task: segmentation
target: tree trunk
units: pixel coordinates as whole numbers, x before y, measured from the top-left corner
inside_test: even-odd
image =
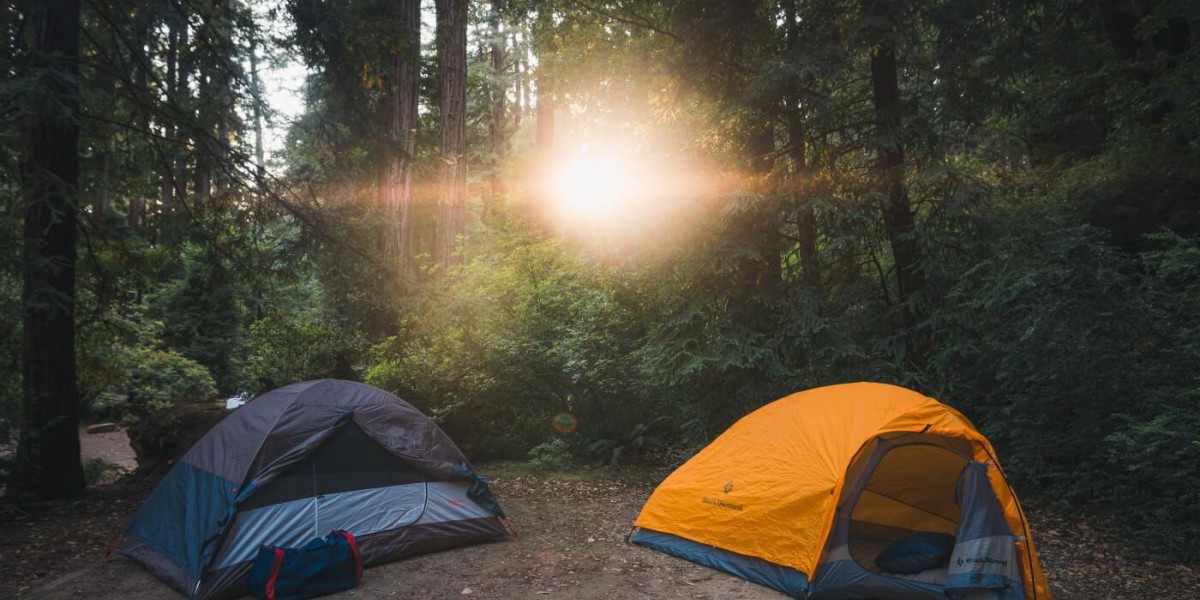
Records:
[[[201,92],[198,122],[197,157],[194,171],[195,191],[194,211],[197,216],[203,216],[213,201],[214,189],[218,196],[227,191],[230,183],[226,172],[229,153],[229,122],[233,115],[233,99],[231,89],[231,70],[234,66],[229,62],[233,52],[231,17],[228,13],[228,3],[216,2],[204,14],[206,38],[199,67],[199,88]]]
[[[782,280],[781,263],[783,239],[779,231],[779,221],[776,200],[770,199],[773,194],[769,194],[753,211],[753,226],[758,232],[756,244],[761,253],[761,259],[755,268],[753,285],[760,289],[776,289]],[[754,111],[746,135],[745,149],[749,170],[755,185],[761,186],[770,180],[774,167],[776,150],[775,139],[775,128],[771,118],[765,111]]]
[[[524,30],[521,34],[522,45],[520,50],[521,64],[520,87],[523,100],[521,106],[521,110],[522,116],[528,116],[532,99],[530,83],[530,51],[528,35],[528,30]]]
[[[34,4],[34,33],[33,70],[39,73],[44,100],[35,104],[37,112],[31,116],[25,142],[21,185],[25,202],[23,304],[23,404],[16,468],[9,493],[31,492],[42,498],[68,498],[83,495],[84,483],[78,432],[79,401],[76,384],[74,308],[78,179],[79,42],[80,0],[43,0]]]
[[[193,68],[194,55],[189,49],[189,33],[187,3],[177,3],[176,8],[177,14],[173,16],[173,22],[178,29],[177,56],[178,69],[175,78],[168,83],[172,89],[169,98],[171,106],[171,113],[186,121],[190,121],[194,115],[190,109],[185,112],[190,91],[190,79]],[[173,202],[162,207],[163,213],[169,213],[180,208],[187,194],[187,171],[189,160],[189,152],[187,148],[188,137],[181,127],[175,126],[175,139],[170,141],[170,146],[174,172],[168,178],[173,191]]]
[[[507,154],[506,121],[506,103],[507,87],[505,83],[505,43],[506,37],[500,26],[503,7],[502,0],[492,0],[492,13],[489,25],[491,38],[490,59],[492,75],[490,88],[491,94],[491,106],[489,128],[492,154],[490,174],[489,191],[484,207],[483,217],[486,222],[494,219],[505,199],[506,191],[501,171]]]
[[[171,15],[166,19],[168,24],[168,46],[166,56],[166,83],[169,102],[178,103],[178,60],[181,31],[187,27],[177,15]],[[166,140],[166,147],[163,162],[160,197],[162,206],[166,209],[174,204],[176,180],[175,182],[174,140],[177,130],[174,119],[166,118],[163,124],[164,136]],[[137,221],[140,216],[140,206],[135,210],[135,201],[130,202],[130,226],[137,229]],[[145,89],[145,69],[139,69],[141,89]]]
[[[916,365],[923,366],[927,350],[914,331],[922,318],[914,296],[924,285],[924,278],[921,268],[921,249],[916,236],[913,213],[910,204],[904,177],[905,151],[903,124],[903,110],[898,83],[898,73],[895,49],[888,40],[895,28],[894,7],[884,0],[865,0],[867,13],[875,15],[875,21],[889,24],[871,41],[870,66],[875,113],[877,166],[884,190],[882,213],[885,228],[893,254],[897,284],[898,300],[903,306],[904,323],[908,331],[908,355]]]
[[[210,29],[215,36],[214,47],[218,50],[213,56],[212,72],[213,96],[216,100],[213,118],[216,127],[216,137],[212,149],[214,155],[210,167],[210,179],[218,197],[223,197],[229,190],[232,183],[230,175],[231,170],[230,159],[232,155],[231,142],[231,123],[235,116],[235,101],[232,89],[235,65],[232,59],[238,51],[233,41],[233,2],[229,1],[213,5],[217,7],[212,16]]]
[[[203,215],[206,198],[211,194],[211,170],[214,140],[213,111],[212,104],[215,100],[214,96],[216,91],[212,82],[211,69],[206,59],[199,63],[198,91],[201,100],[197,118],[196,151],[195,165],[193,171],[194,187],[193,210],[196,216]]]
[[[533,170],[530,178],[531,184],[525,208],[526,222],[532,225],[535,230],[546,233],[551,230],[550,208],[553,201],[549,184],[555,158],[555,95],[548,67],[548,63],[555,50],[551,42],[549,47],[538,49],[539,63],[533,77],[536,94],[533,111],[534,125],[534,153]],[[534,98],[526,87],[527,102]]]
[[[539,65],[539,71],[536,76],[536,90],[537,94],[535,110],[536,116],[535,147],[542,153],[547,155],[552,153],[555,135],[555,111],[554,94],[548,74],[547,75]]]
[[[793,76],[787,84],[785,103],[785,116],[788,138],[789,156],[791,164],[791,177],[795,186],[801,186],[806,179],[811,180],[816,170],[810,166],[806,150],[807,143],[798,83]],[[798,208],[797,220],[798,252],[802,285],[811,290],[818,290],[820,283],[820,274],[817,262],[816,223],[812,197],[804,197],[797,189],[794,193]],[[789,59],[794,60],[798,58],[799,24],[795,0],[782,0],[785,19],[785,50]]]
[[[385,204],[390,224],[385,246],[386,250],[396,260],[401,272],[410,270],[414,246],[413,233],[414,214],[411,188],[413,156],[415,152],[415,145],[419,83],[420,24],[420,0],[400,0],[395,4],[399,14],[401,42],[393,58],[393,80],[391,84],[388,118],[389,146],[385,191]]]
[[[513,76],[511,80],[513,85],[513,91],[515,99],[515,104],[513,112],[514,125],[513,126],[514,130],[519,130],[523,119],[525,108],[525,97],[521,86],[525,85],[525,76],[524,69],[522,65],[523,61],[524,51],[520,45],[519,37],[516,31],[512,31],[509,42],[513,52]]]
[[[262,110],[262,104],[265,100],[265,95],[258,67],[257,49],[258,31],[252,31],[249,53],[251,75],[254,130],[255,136],[254,141],[256,165],[256,177],[260,186],[264,184],[265,174],[265,164],[264,137]]]
[[[94,207],[98,214],[102,216],[102,222],[106,221],[108,214],[112,207],[111,200],[111,169],[112,139],[106,135],[100,141],[96,149],[98,168],[100,177],[99,188],[96,192],[96,201]]]
[[[458,242],[465,230],[466,176],[466,48],[467,0],[437,0],[439,66],[441,75],[440,118],[442,138],[442,199],[439,222],[439,232],[436,256],[443,267],[448,267],[460,261],[461,257],[457,251]]]

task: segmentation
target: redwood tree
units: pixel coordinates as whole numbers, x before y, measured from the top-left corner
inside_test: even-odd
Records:
[[[10,493],[28,492],[47,499],[77,497],[85,491],[78,432],[80,403],[76,387],[75,336],[74,312],[79,156],[79,50],[80,0],[43,0],[34,4],[34,43],[31,70],[39,78],[24,141],[21,185],[25,204],[23,302],[23,395],[22,418],[16,466]]]
[[[391,56],[392,78],[388,96],[388,128],[389,138],[388,163],[385,186],[385,203],[392,226],[386,241],[389,253],[396,258],[402,271],[407,271],[410,266],[413,247],[413,217],[411,184],[418,112],[420,33],[420,0],[401,0],[395,3],[400,25],[400,39]]]
[[[484,207],[484,219],[492,219],[507,195],[501,171],[507,152],[506,126],[507,122],[506,106],[507,86],[505,82],[505,44],[507,37],[500,27],[503,7],[502,0],[492,0],[492,12],[489,16],[490,56],[491,78],[489,82],[490,115],[489,124],[489,133],[492,155],[490,167],[489,188]]]
[[[465,230],[466,180],[466,94],[467,0],[437,0],[439,68],[441,76],[440,117],[442,144],[442,194],[438,226],[437,258],[444,268],[458,261],[457,242]]]

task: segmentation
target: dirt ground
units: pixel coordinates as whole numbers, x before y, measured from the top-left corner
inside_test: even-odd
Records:
[[[783,599],[784,595],[731,576],[623,542],[623,538],[651,488],[652,476],[626,471],[590,471],[568,474],[535,474],[520,466],[496,465],[480,469],[493,478],[494,491],[520,531],[520,540],[481,545],[422,556],[369,569],[360,588],[336,597],[418,599],[478,598],[531,599],[553,598],[592,599],[642,598]],[[143,600],[180,597],[137,565],[120,557],[104,563],[100,549],[114,536],[151,488],[150,484],[125,482],[100,488],[84,503],[39,507],[7,524],[6,543],[0,546],[0,598],[119,600]],[[1186,600],[1200,599],[1200,573],[1195,565],[1167,565],[1126,560],[1085,525],[1035,517],[1044,564],[1058,600],[1088,600],[1110,598]]]

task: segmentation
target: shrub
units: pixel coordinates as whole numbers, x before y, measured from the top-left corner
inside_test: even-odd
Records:
[[[212,401],[216,394],[216,385],[208,370],[198,363],[175,352],[145,348],[139,348],[134,352],[135,362],[131,370],[130,383],[125,402],[121,403],[118,409],[141,468],[156,468],[186,450],[224,416],[224,407]]]
[[[567,443],[561,438],[555,438],[550,441],[537,445],[528,452],[529,464],[535,469],[543,471],[561,471],[566,470],[574,465],[574,458]]]

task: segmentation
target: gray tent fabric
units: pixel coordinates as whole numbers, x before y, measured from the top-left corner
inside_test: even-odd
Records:
[[[946,593],[956,600],[1024,600],[1025,596],[1021,582],[1015,544],[1016,539],[992,490],[987,474],[992,465],[972,462],[965,467],[959,482],[959,502],[963,514],[956,532],[956,544],[950,561]]]
[[[117,551],[142,564],[184,594],[194,598],[230,597],[244,593],[245,575],[257,544],[291,543],[325,535],[324,527],[341,527],[360,537],[360,547],[369,565],[415,553],[506,537],[503,512],[483,481],[449,437],[417,409],[384,390],[353,382],[327,379],[294,384],[266,393],[230,414],[189,450],[162,480],[127,526]],[[344,448],[376,453],[374,472],[334,473],[328,479],[350,487],[317,495],[317,462],[321,447],[335,447],[341,440],[359,440]],[[271,484],[284,473],[292,473],[288,485],[303,484],[305,460],[314,464],[311,492],[291,490],[265,507],[254,499],[278,496],[281,488]],[[355,469],[355,461],[326,456],[333,468]],[[398,483],[395,472],[419,472]],[[429,510],[433,497],[446,504]]]

